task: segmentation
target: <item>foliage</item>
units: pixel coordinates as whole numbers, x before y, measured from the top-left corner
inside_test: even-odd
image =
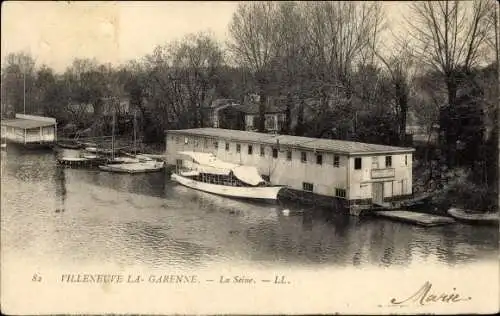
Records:
[[[454,172],[457,174],[453,177],[450,177],[447,184],[434,201],[444,209],[447,209],[452,206],[467,209],[481,211],[496,211],[498,208],[498,198],[487,184],[478,184],[470,179],[472,175],[471,171],[462,170],[462,172]]]
[[[498,62],[491,62],[499,41],[491,32],[498,29],[497,11],[492,9],[491,1],[479,0],[472,3],[454,2],[411,2],[411,19],[406,19],[410,29],[405,38],[394,36],[394,47],[385,47],[380,35],[385,31],[383,6],[376,2],[295,2],[241,2],[228,25],[229,41],[224,45],[207,33],[191,34],[177,41],[157,46],[150,54],[119,66],[100,64],[96,59],[75,59],[64,73],[57,73],[46,66],[37,67],[35,58],[23,52],[7,55],[2,66],[2,115],[17,112],[40,113],[55,117],[64,125],[69,124],[81,129],[109,129],[110,119],[101,119],[112,111],[117,112],[123,121],[122,131],[130,126],[131,117],[135,114],[139,136],[152,143],[163,141],[165,130],[205,126],[207,117],[205,109],[217,98],[228,98],[243,101],[248,94],[260,94],[260,129],[263,130],[265,103],[277,97],[285,97],[287,120],[282,132],[299,135],[334,138],[397,145],[405,145],[408,113],[414,113],[426,133],[430,135],[436,125],[443,136],[435,148],[448,154],[447,164],[469,167],[476,174],[495,174],[498,169],[498,149],[495,141],[498,136]],[[109,97],[129,100],[129,113],[121,113]],[[492,176],[470,179],[480,184],[485,181],[492,187]]]
[[[459,139],[457,124],[451,124],[449,118],[455,115],[459,90],[467,81],[463,80],[462,73],[468,73],[486,57],[485,49],[492,29],[492,23],[489,12],[496,11],[494,2],[487,0],[478,0],[473,2],[447,1],[435,1],[415,2],[411,4],[411,17],[406,18],[411,30],[409,33],[413,40],[416,54],[423,62],[423,66],[439,74],[446,87],[446,104],[440,125],[441,130],[444,134],[447,164],[451,165],[455,164],[456,148],[456,143]]]

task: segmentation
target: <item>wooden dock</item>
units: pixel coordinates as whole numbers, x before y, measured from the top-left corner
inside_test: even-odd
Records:
[[[448,217],[435,215],[423,213],[419,213],[410,211],[402,210],[385,210],[381,211],[374,211],[373,213],[377,216],[385,217],[390,219],[419,225],[428,227],[435,226],[450,224],[455,222],[454,218]]]

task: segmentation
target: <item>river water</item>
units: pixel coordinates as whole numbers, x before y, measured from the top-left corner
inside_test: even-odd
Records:
[[[173,183],[165,173],[129,175],[108,173],[95,170],[58,168],[53,151],[27,151],[11,147],[2,153],[1,202],[1,243],[2,259],[17,258],[28,258],[32,261],[48,262],[53,265],[64,264],[79,267],[109,263],[124,266],[132,265],[150,269],[166,267],[209,267],[213,265],[239,262],[247,265],[272,267],[281,265],[309,267],[364,266],[403,267],[416,262],[451,266],[457,264],[498,260],[498,228],[471,226],[459,223],[441,227],[425,228],[378,218],[359,218],[337,213],[330,209],[307,208],[296,204],[285,206],[293,212],[288,216],[282,215],[283,205],[257,204],[233,200],[192,190]]]

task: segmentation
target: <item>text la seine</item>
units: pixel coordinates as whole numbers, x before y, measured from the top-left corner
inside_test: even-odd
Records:
[[[65,283],[141,283],[146,280],[150,283],[201,283],[197,275],[151,275],[147,278],[144,278],[140,275],[130,275],[125,276],[120,274],[63,274],[61,277],[61,281]],[[258,282],[255,279],[244,276],[233,276],[229,277],[221,276],[218,280],[206,280],[209,282],[215,281],[222,284],[226,284],[230,283],[237,284],[254,284]],[[286,280],[285,276],[280,276],[276,275],[273,280],[260,280],[263,282],[278,284],[289,284],[290,282]]]

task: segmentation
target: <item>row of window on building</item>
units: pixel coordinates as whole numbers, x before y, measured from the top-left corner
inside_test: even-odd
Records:
[[[203,147],[208,148],[209,141],[212,142],[215,149],[218,149],[218,141],[215,139],[203,138]],[[354,170],[362,170],[362,158],[357,156],[354,160]],[[393,164],[392,163],[392,156],[388,155],[390,156],[385,156],[385,168],[391,168]],[[340,167],[340,156],[334,154],[333,159],[333,167]],[[374,156],[376,157],[372,157],[372,169],[379,169],[378,156]],[[316,164],[321,165],[323,164],[323,154],[316,154]],[[303,151],[301,153],[301,163],[307,163],[307,152]],[[278,148],[272,148],[272,157],[277,159],[279,155],[279,151]],[[247,155],[253,155],[253,145],[248,144],[247,149]],[[260,156],[265,158],[265,146],[260,144]],[[288,150],[286,152],[286,159],[290,161],[292,160],[292,151]],[[225,150],[230,152],[230,142],[225,142]],[[236,153],[241,153],[241,144],[236,144]],[[408,164],[408,158],[406,154],[403,161],[406,167]],[[194,147],[199,147],[199,142],[196,138],[194,141]],[[180,137],[176,136],[174,141],[178,144],[179,142],[179,138]],[[185,137],[185,144],[189,144],[189,138]]]
[[[335,188],[335,195],[336,197],[345,198],[346,196],[346,190],[342,188]],[[303,190],[309,192],[314,192],[314,185],[313,183],[303,182]]]
[[[333,167],[340,167],[340,156],[334,154],[333,161]],[[316,154],[316,164],[321,165],[323,164],[323,154]],[[254,155],[254,149],[253,145],[248,144],[247,149],[247,155]],[[277,159],[279,155],[279,151],[278,148],[272,148],[272,157]],[[307,163],[307,152],[301,152],[301,163]],[[260,156],[265,158],[265,146],[260,144]],[[292,161],[292,151],[286,150],[286,156],[287,160]],[[203,138],[203,147],[208,149],[209,140],[208,138]],[[212,138],[211,140],[215,149],[218,149],[218,141]],[[230,142],[225,142],[225,150],[230,152]],[[236,153],[241,153],[241,144],[236,144]],[[194,143],[194,148],[199,147],[199,142],[195,138]],[[189,139],[185,137],[185,144],[189,144]],[[179,138],[175,137],[176,144],[180,143],[179,142]]]

